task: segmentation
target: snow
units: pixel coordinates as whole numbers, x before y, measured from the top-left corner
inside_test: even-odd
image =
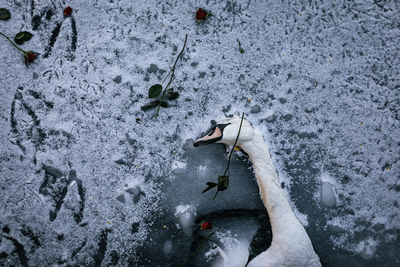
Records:
[[[296,215],[306,227],[317,253],[326,265],[399,265],[400,133],[400,75],[398,1],[197,1],[145,1],[138,3],[126,0],[70,1],[73,12],[71,17],[63,18],[61,2],[34,1],[26,2],[10,0],[1,4],[13,14],[9,21],[0,20],[0,31],[11,36],[22,30],[32,31],[33,37],[21,47],[40,54],[34,64],[25,67],[21,53],[4,39],[0,38],[0,49],[3,53],[0,63],[0,209],[0,265],[110,265],[181,266],[197,234],[195,230],[198,219],[217,214],[215,220],[223,220],[221,229],[241,228],[222,219],[227,214],[215,212],[235,209],[264,211],[250,165],[243,153],[234,153],[230,174],[230,187],[212,200],[213,191],[201,194],[208,181],[214,181],[226,168],[226,149],[218,144],[194,149],[191,142],[211,127],[211,121],[244,112],[247,119],[263,133],[282,184]],[[154,120],[154,110],[144,112],[139,108],[148,102],[147,91],[150,86],[163,80],[180,50],[187,32],[188,42],[182,58],[178,61],[172,86],[181,95]],[[260,220],[246,214],[247,222],[240,222],[253,229],[244,237],[237,237],[241,255],[257,228],[265,229]],[[196,22],[193,15],[200,6],[213,14],[205,22]],[[181,212],[174,216],[177,207],[189,207],[190,220]],[[238,38],[245,53],[239,53]]]
[[[186,235],[191,236],[194,224],[194,222],[196,214],[196,210],[194,206],[188,205],[180,205],[176,207],[176,210],[175,215],[178,219],[178,221],[183,231]]]
[[[249,243],[245,242],[229,237],[224,236],[220,238],[224,245],[225,250],[220,249],[221,257],[222,255],[222,260],[215,265],[215,267],[222,267],[227,266],[238,267],[245,266],[247,262],[249,255],[248,247]]]
[[[360,253],[362,258],[366,260],[369,260],[373,258],[376,251],[377,242],[370,238],[366,240],[359,243],[356,248],[356,252]]]

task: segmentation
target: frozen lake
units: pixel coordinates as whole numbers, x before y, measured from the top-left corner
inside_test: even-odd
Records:
[[[8,0],[0,5],[11,12],[11,20],[0,20],[0,31],[11,37],[21,31],[30,31],[34,37],[20,47],[37,52],[39,57],[29,67],[25,66],[22,54],[0,35],[2,58],[0,62],[0,265],[11,266],[81,265],[100,266],[189,266],[220,266],[230,258],[237,263],[257,255],[268,247],[271,238],[268,216],[260,199],[251,164],[245,154],[236,151],[233,155],[229,188],[212,200],[213,192],[202,193],[208,181],[214,181],[227,165],[227,152],[224,146],[215,144],[195,149],[191,143],[216,121],[231,115],[239,116],[243,112],[252,125],[263,133],[283,187],[297,216],[305,228],[324,266],[400,266],[400,56],[400,1],[213,1],[171,1],[92,0],[67,2],[74,10],[70,17],[63,17],[64,4],[60,1]],[[183,45],[186,33],[189,37],[182,58],[178,60],[171,87],[181,95],[154,119],[155,110],[142,111],[141,107],[149,102],[147,88],[164,80]],[[197,226],[204,221],[211,221],[215,234],[205,243]],[[200,6],[213,14],[204,21],[197,22],[194,15]]]

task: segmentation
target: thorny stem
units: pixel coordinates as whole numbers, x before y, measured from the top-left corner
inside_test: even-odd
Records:
[[[26,53],[28,52],[24,50],[19,47],[13,43],[9,37],[5,35],[1,32],[0,31],[0,35],[4,36],[13,46],[25,54]]]
[[[174,78],[175,75],[174,74],[176,65],[178,60],[181,56],[183,53],[186,46],[188,35],[189,34],[186,34],[184,44],[182,49],[178,55],[170,72],[171,74],[170,80],[169,81],[165,88],[164,87],[163,93],[160,99],[159,106],[158,104],[157,110],[155,115],[155,119],[158,116],[162,101],[165,95],[168,88],[172,82]],[[167,75],[168,77],[168,74]]]

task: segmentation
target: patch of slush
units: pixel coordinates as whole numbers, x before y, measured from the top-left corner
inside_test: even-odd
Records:
[[[249,249],[248,251],[249,243],[243,240],[239,240],[231,235],[229,231],[226,233],[217,233],[217,237],[223,245],[224,248],[222,249],[218,247],[218,250],[221,256],[221,260],[214,265],[216,267],[229,267],[227,266],[236,267],[240,267],[245,266],[248,260],[249,254]]]

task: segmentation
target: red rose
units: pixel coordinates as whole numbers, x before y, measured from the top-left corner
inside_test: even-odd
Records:
[[[70,6],[67,6],[64,10],[63,12],[64,16],[70,16],[73,10],[72,9]]]
[[[201,230],[207,230],[212,229],[212,227],[211,223],[206,221],[207,222],[203,222],[201,225]]]
[[[31,51],[27,51],[26,53],[25,51],[24,57],[26,61],[26,62],[31,63],[35,60],[36,57],[35,53],[34,53]]]
[[[204,9],[200,8],[199,8],[196,13],[196,20],[205,20],[207,18],[208,14]]]

